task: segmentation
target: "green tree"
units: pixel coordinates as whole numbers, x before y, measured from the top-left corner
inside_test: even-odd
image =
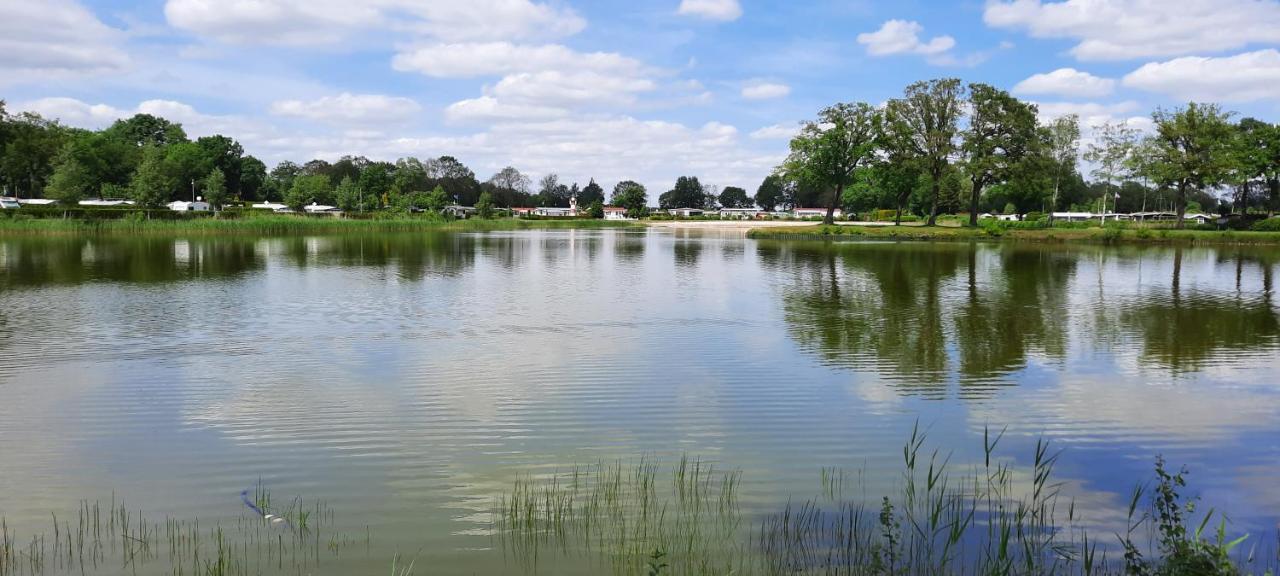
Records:
[[[780,175],[772,174],[765,177],[757,189],[754,199],[755,204],[763,210],[773,212],[783,200],[784,192],[784,182]]]
[[[834,212],[847,185],[851,183],[856,170],[874,157],[881,118],[879,112],[869,103],[839,103],[821,110],[816,120],[804,123],[799,134],[790,141],[790,154],[781,169],[793,180],[811,182],[827,190],[825,206],[827,210],[823,223],[830,224],[834,222]]]
[[[587,186],[583,188],[578,195],[578,204],[581,206],[590,206],[599,201],[603,207],[604,195],[602,187],[592,178]]]
[[[60,155],[48,185],[45,190],[45,196],[58,201],[65,206],[71,206],[96,192],[98,183],[91,171],[68,147]]]
[[[604,206],[602,201],[597,199],[590,204],[587,209],[588,214],[591,218],[598,219],[602,219],[604,216]]]
[[[1053,160],[1053,189],[1049,210],[1051,223],[1053,211],[1058,210],[1060,192],[1064,178],[1075,171],[1080,136],[1079,117],[1075,114],[1070,114],[1053,120],[1046,128],[1046,152]]]
[[[137,114],[127,119],[121,119],[114,122],[105,132],[109,136],[136,147],[159,146],[161,147],[187,141],[187,136],[181,125],[150,114]]]
[[[216,168],[222,171],[225,177],[227,190],[236,195],[241,194],[241,183],[243,148],[235,139],[222,135],[215,135],[198,138],[195,143],[202,151],[204,157],[209,164],[211,169]]]
[[[227,185],[226,178],[221,169],[214,167],[202,181],[205,200],[216,210],[221,210],[227,199]]]
[[[0,182],[16,196],[39,197],[53,170],[53,165],[68,137],[68,131],[55,121],[48,120],[35,113],[24,112],[15,116],[8,116],[5,125],[5,145],[0,156]]]
[[[494,205],[492,195],[488,192],[482,192],[477,200],[475,207],[479,217],[483,219],[491,219],[494,215]]]
[[[300,175],[293,179],[291,186],[284,196],[284,203],[290,208],[296,211],[301,211],[305,205],[327,203],[331,200],[333,193],[330,187],[330,181],[326,175],[318,174],[311,175]]]
[[[165,164],[165,151],[158,147],[152,146],[145,149],[142,161],[137,168],[131,182],[129,191],[132,199],[139,205],[145,208],[151,209],[159,207],[169,200],[173,192],[179,184]]]
[[[164,162],[164,168],[172,179],[176,182],[175,186],[170,192],[170,199],[179,198],[189,200],[194,200],[194,195],[195,182],[206,176],[215,166],[206,155],[205,151],[197,144],[189,142],[181,142],[162,148],[165,157]]]
[[[363,168],[359,175],[358,186],[359,191],[357,207],[361,211],[377,209],[379,203],[379,199],[390,192],[394,184],[393,172],[396,166],[385,162],[372,162]]]
[[[1217,104],[1201,104],[1193,102],[1186,107],[1174,110],[1158,109],[1152,114],[1156,127],[1154,157],[1155,171],[1161,179],[1176,187],[1177,227],[1183,227],[1189,191],[1204,191],[1223,183],[1230,167],[1230,144],[1232,128],[1229,122],[1230,114],[1221,110]]]
[[[1105,215],[1108,201],[1119,194],[1113,191],[1113,185],[1126,181],[1131,175],[1129,168],[1133,165],[1131,159],[1138,145],[1138,132],[1124,121],[1113,123],[1107,122],[1094,126],[1096,142],[1090,143],[1084,159],[1095,163],[1094,176],[1103,180],[1107,187],[1102,198],[1102,211]]]
[[[965,171],[969,177],[971,188],[969,196],[969,224],[976,228],[978,221],[979,201],[984,186],[1009,180],[1015,168],[1037,145],[1037,123],[1035,106],[1023,103],[1006,92],[985,84],[973,83],[968,88],[970,116],[969,127],[963,132],[961,148]]]
[[[885,110],[885,139],[891,156],[909,158],[920,165],[930,182],[930,209],[927,225],[936,225],[942,182],[948,170],[949,161],[955,150],[958,124],[962,114],[963,89],[958,79],[948,78],[913,83],[906,88],[903,98],[889,100]]]
[[[265,187],[267,186],[268,176],[265,164],[257,158],[252,156],[244,156],[241,163],[240,197],[245,200],[267,200]]]
[[[726,208],[748,208],[752,206],[752,200],[747,194],[746,190],[740,187],[732,186],[728,186],[723,189],[718,197],[718,201],[720,205]]]
[[[678,208],[703,208],[705,200],[704,189],[697,177],[682,176],[677,179],[674,188],[660,196],[660,206],[665,209]]]
[[[611,205],[625,208],[627,217],[632,218],[639,218],[645,216],[647,212],[647,193],[644,186],[633,181],[625,180],[615,185],[610,200]]]
[[[445,207],[449,205],[451,198],[441,185],[437,185],[431,192],[426,195],[424,207],[435,212],[441,212]]]
[[[336,188],[334,193],[336,206],[345,212],[355,212],[361,207],[359,205],[361,192],[358,185],[354,182],[350,176],[346,176],[340,182]]]

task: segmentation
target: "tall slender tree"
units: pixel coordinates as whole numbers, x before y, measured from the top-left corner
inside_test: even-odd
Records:
[[[906,88],[902,98],[890,100],[885,108],[887,142],[898,156],[913,158],[930,178],[930,211],[927,224],[931,226],[936,224],[942,182],[955,152],[959,121],[963,114],[964,89],[958,79],[948,78],[913,83]]]
[[[1053,160],[1053,186],[1049,211],[1050,223],[1053,219],[1053,214],[1058,208],[1059,193],[1064,178],[1074,172],[1077,160],[1080,135],[1079,118],[1077,114],[1069,114],[1052,120],[1045,128],[1046,132],[1045,140],[1048,154]]]
[[[969,205],[969,224],[976,228],[978,220],[979,201],[984,187],[990,184],[1003,182],[1009,179],[1013,170],[1038,145],[1037,134],[1036,107],[1020,101],[1006,92],[985,84],[975,83],[968,87],[970,115],[969,127],[964,131],[961,148],[965,170],[971,182]]]

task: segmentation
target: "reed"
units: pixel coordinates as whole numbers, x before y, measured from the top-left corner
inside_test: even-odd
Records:
[[[1230,534],[1228,523],[1212,511],[1196,513],[1196,500],[1182,497],[1185,471],[1174,475],[1157,459],[1154,488],[1136,488],[1129,502],[1127,533],[1100,537],[1093,533],[1053,474],[1062,454],[1044,440],[1038,441],[1022,468],[998,453],[1004,432],[984,431],[982,461],[959,469],[949,454],[929,447],[928,434],[916,426],[902,448],[902,473],[895,492],[873,499],[848,497],[862,478],[834,467],[820,470],[820,497],[786,503],[779,511],[744,521],[736,504],[741,477],[738,472],[721,473],[705,461],[683,457],[671,467],[669,489],[663,490],[659,462],[646,458],[625,468],[619,461],[518,482],[495,505],[493,530],[503,549],[529,572],[543,571],[556,563],[584,557],[616,574],[905,575],[967,574],[996,575],[1104,575],[1157,576],[1260,573],[1274,574],[1280,560],[1261,538]]]
[[[254,503],[274,518],[283,518],[279,523],[257,513],[240,514],[214,522],[167,517],[155,521],[113,496],[109,503],[82,501],[72,515],[51,514],[49,529],[27,537],[16,534],[5,519],[0,518],[0,576],[32,576],[48,574],[169,573],[174,575],[235,576],[282,573],[310,573],[324,561],[357,543],[334,530],[334,511],[322,502],[305,503],[298,497],[279,509],[272,507],[270,491],[259,485],[254,489]]]

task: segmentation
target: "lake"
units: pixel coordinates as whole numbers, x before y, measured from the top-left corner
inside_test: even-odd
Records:
[[[677,461],[684,455],[742,475],[737,498],[748,523],[822,491],[823,468],[846,470],[859,486],[852,497],[875,503],[902,478],[903,445],[917,424],[958,469],[982,462],[984,430],[1006,430],[998,450],[1016,470],[1026,470],[1041,437],[1063,451],[1054,474],[1090,523],[1108,535],[1117,528],[1133,484],[1149,479],[1156,454],[1190,470],[1190,491],[1229,516],[1239,531],[1274,532],[1280,513],[1280,318],[1274,284],[1280,252],[1276,249],[1072,246],[983,243],[824,243],[752,241],[739,234],[641,229],[257,238],[0,238],[0,514],[19,541],[51,529],[51,514],[74,519],[82,501],[119,502],[154,519],[173,517],[235,525],[253,517],[240,492],[266,486],[276,500],[325,501],[336,539],[303,574],[385,573],[397,552],[429,574],[528,573],[534,568],[506,552],[490,529],[495,502],[520,478],[541,478],[599,462]],[[551,573],[593,573],[591,559],[548,551],[537,562]],[[131,570],[169,574],[161,560]],[[104,560],[96,573],[119,573],[121,564]]]

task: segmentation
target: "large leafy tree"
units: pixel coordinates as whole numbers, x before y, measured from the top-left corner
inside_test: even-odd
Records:
[[[598,202],[602,204],[605,198],[603,188],[592,178],[587,186],[583,187],[577,196],[579,206],[590,206]]]
[[[879,112],[870,104],[860,103],[840,103],[820,110],[817,120],[805,122],[800,132],[790,143],[790,153],[781,170],[795,181],[808,181],[826,190],[824,223],[831,224],[834,220],[834,212],[847,185],[851,183],[856,170],[874,157],[880,120]]]
[[[610,200],[610,204],[625,208],[627,216],[633,218],[644,216],[647,211],[647,193],[644,186],[631,180],[625,180],[615,185]]]
[[[474,172],[457,159],[451,156],[442,156],[436,159],[428,161],[424,166],[428,177],[433,185],[442,188],[451,200],[463,205],[474,205],[481,191],[479,183],[475,177]]]
[[[161,148],[156,146],[156,150],[161,150],[164,156],[164,169],[175,184],[170,193],[172,197],[194,200],[196,182],[206,176],[215,166],[210,160],[201,146],[191,142],[182,142]]]
[[[35,113],[24,112],[14,116],[8,116],[5,122],[5,142],[0,159],[0,183],[17,196],[37,197],[41,194],[53,168],[54,163],[69,135],[68,131],[55,121],[48,120]]]
[[[390,193],[394,185],[394,165],[386,162],[371,162],[364,167],[359,174],[357,184],[358,188],[356,210],[363,211],[376,209],[379,205],[379,199]]]
[[[970,179],[969,218],[970,226],[977,226],[979,202],[983,188],[988,185],[1008,181],[1015,169],[1034,149],[1037,143],[1037,123],[1035,106],[1020,101],[1004,91],[985,84],[975,83],[968,87],[970,117],[969,126],[963,133],[961,146],[965,171]]]
[[[259,200],[266,199],[265,195],[268,178],[266,166],[262,161],[252,155],[243,157],[241,164],[240,196],[246,200]]]
[[[507,166],[490,177],[488,181],[494,191],[494,200],[497,205],[511,207],[528,201],[529,190],[531,179],[512,166]]]
[[[187,135],[180,124],[149,114],[137,114],[129,118],[118,120],[105,130],[106,135],[137,147],[154,146],[165,146],[187,141]]]
[[[705,201],[705,189],[696,176],[680,176],[671,190],[660,196],[660,206],[667,209],[676,208],[703,208]]]
[[[1177,227],[1183,227],[1189,192],[1201,192],[1221,184],[1227,176],[1231,161],[1230,146],[1232,131],[1229,113],[1222,111],[1218,105],[1191,102],[1186,107],[1173,110],[1159,108],[1152,114],[1157,128],[1154,140],[1154,169],[1161,179],[1173,185],[1176,189]]]
[[[216,168],[222,171],[225,176],[227,191],[237,195],[241,194],[241,183],[243,148],[237,141],[222,134],[198,138],[196,143],[202,151],[211,169]]]
[[[772,174],[765,177],[757,189],[754,199],[755,204],[765,211],[774,211],[784,198],[785,189],[785,185],[782,177],[776,174]]]
[[[1266,191],[1266,208],[1269,214],[1273,214],[1280,206],[1280,147],[1280,127],[1252,118],[1244,118],[1237,124],[1236,139],[1236,165],[1245,193],[1246,199],[1250,185],[1256,182],[1264,186]]]
[[[740,187],[732,186],[727,186],[721,192],[718,197],[718,201],[721,206],[727,208],[748,208],[752,206],[752,200],[747,194],[746,190]]]
[[[963,87],[958,79],[948,78],[913,83],[905,89],[903,97],[889,101],[885,109],[885,139],[892,155],[910,159],[918,164],[930,179],[930,209],[927,225],[936,225],[942,182],[947,174],[951,158],[955,152],[959,120],[963,114]]]
[[[301,175],[294,178],[291,187],[284,196],[284,204],[295,210],[302,210],[304,206],[314,203],[321,204],[327,204],[333,200],[333,191],[330,185],[329,178],[325,175],[317,174]]]

